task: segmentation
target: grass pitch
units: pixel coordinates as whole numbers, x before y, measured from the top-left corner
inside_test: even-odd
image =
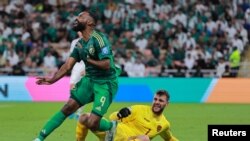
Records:
[[[170,121],[173,134],[181,141],[207,141],[207,124],[250,124],[250,109],[249,111],[250,104],[203,104],[181,103],[170,103],[164,113],[169,121]],[[32,141],[36,136],[47,120],[56,112],[62,107],[64,103],[57,102],[51,103],[42,103],[20,102],[0,102],[0,141]],[[45,141],[75,141],[75,132],[76,120],[71,119],[67,119],[64,123],[51,134]],[[108,115],[112,112],[117,110],[125,106],[128,106],[136,104],[151,104],[149,103],[113,103],[109,110],[107,114]],[[87,141],[93,141],[98,140],[93,134],[89,132],[90,133],[87,137]],[[88,105],[85,107],[85,111],[90,111],[92,105]],[[157,137],[152,141],[161,141],[161,138]]]

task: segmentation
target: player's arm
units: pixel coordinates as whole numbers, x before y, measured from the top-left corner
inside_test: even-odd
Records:
[[[119,110],[120,111],[114,112],[112,113],[109,118],[112,120],[120,120],[129,116],[130,116],[131,112],[130,108],[129,107],[125,107]]]
[[[106,70],[110,69],[110,60],[109,59],[97,60],[96,60],[89,58],[87,60],[88,64],[89,63],[96,66],[97,67],[101,69]]]
[[[35,82],[39,85],[44,85],[42,84],[49,85],[55,83],[57,81],[67,74],[73,67],[76,62],[76,61],[73,57],[69,57],[67,60],[60,68],[53,76],[54,77],[47,78],[49,77],[37,77],[38,80]]]
[[[127,121],[133,120],[136,114],[136,110],[135,112],[133,109],[134,106],[130,106],[132,107],[125,107],[121,109],[118,111],[112,113],[109,118],[111,119],[109,120],[118,120],[126,122]]]
[[[117,112],[118,114],[117,110],[116,112],[111,113],[109,117],[110,120],[119,120],[119,118],[117,116]]]
[[[47,77],[37,77],[37,79],[36,83],[39,85],[49,85],[54,83],[60,79],[72,69],[74,65],[77,61],[81,61],[80,60],[79,54],[76,48],[74,48],[74,49],[70,56],[66,61],[54,75],[54,76],[49,78]]]
[[[168,129],[162,131],[160,134],[160,135],[164,140],[165,141],[180,141],[175,137],[173,136],[170,130],[170,128],[166,128]]]

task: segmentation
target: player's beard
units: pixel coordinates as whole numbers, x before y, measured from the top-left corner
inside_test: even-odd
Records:
[[[86,25],[87,24],[81,23],[77,20],[76,20],[73,25],[73,28],[72,29],[77,32],[80,31],[81,31],[85,30],[86,26]]]
[[[162,114],[162,113],[164,109],[165,108],[160,107],[162,106],[159,107],[155,105],[153,105],[152,110],[155,114],[159,115]]]

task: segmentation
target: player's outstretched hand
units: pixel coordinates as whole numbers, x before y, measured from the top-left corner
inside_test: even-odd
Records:
[[[119,119],[124,118],[130,115],[131,113],[130,109],[127,107],[123,108],[117,113],[117,116]]]
[[[37,77],[36,80],[37,78],[36,84],[41,85],[48,85],[53,84],[53,83],[50,78],[42,77]]]

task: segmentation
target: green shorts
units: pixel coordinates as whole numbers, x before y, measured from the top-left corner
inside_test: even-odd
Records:
[[[70,92],[71,92],[71,96],[70,97],[78,102],[81,106],[89,103],[93,102],[93,104],[92,113],[93,113],[99,116],[103,116],[107,111],[115,96],[117,92],[118,88],[118,82],[117,78],[109,80],[94,80],[88,77],[83,77],[75,86]]]

